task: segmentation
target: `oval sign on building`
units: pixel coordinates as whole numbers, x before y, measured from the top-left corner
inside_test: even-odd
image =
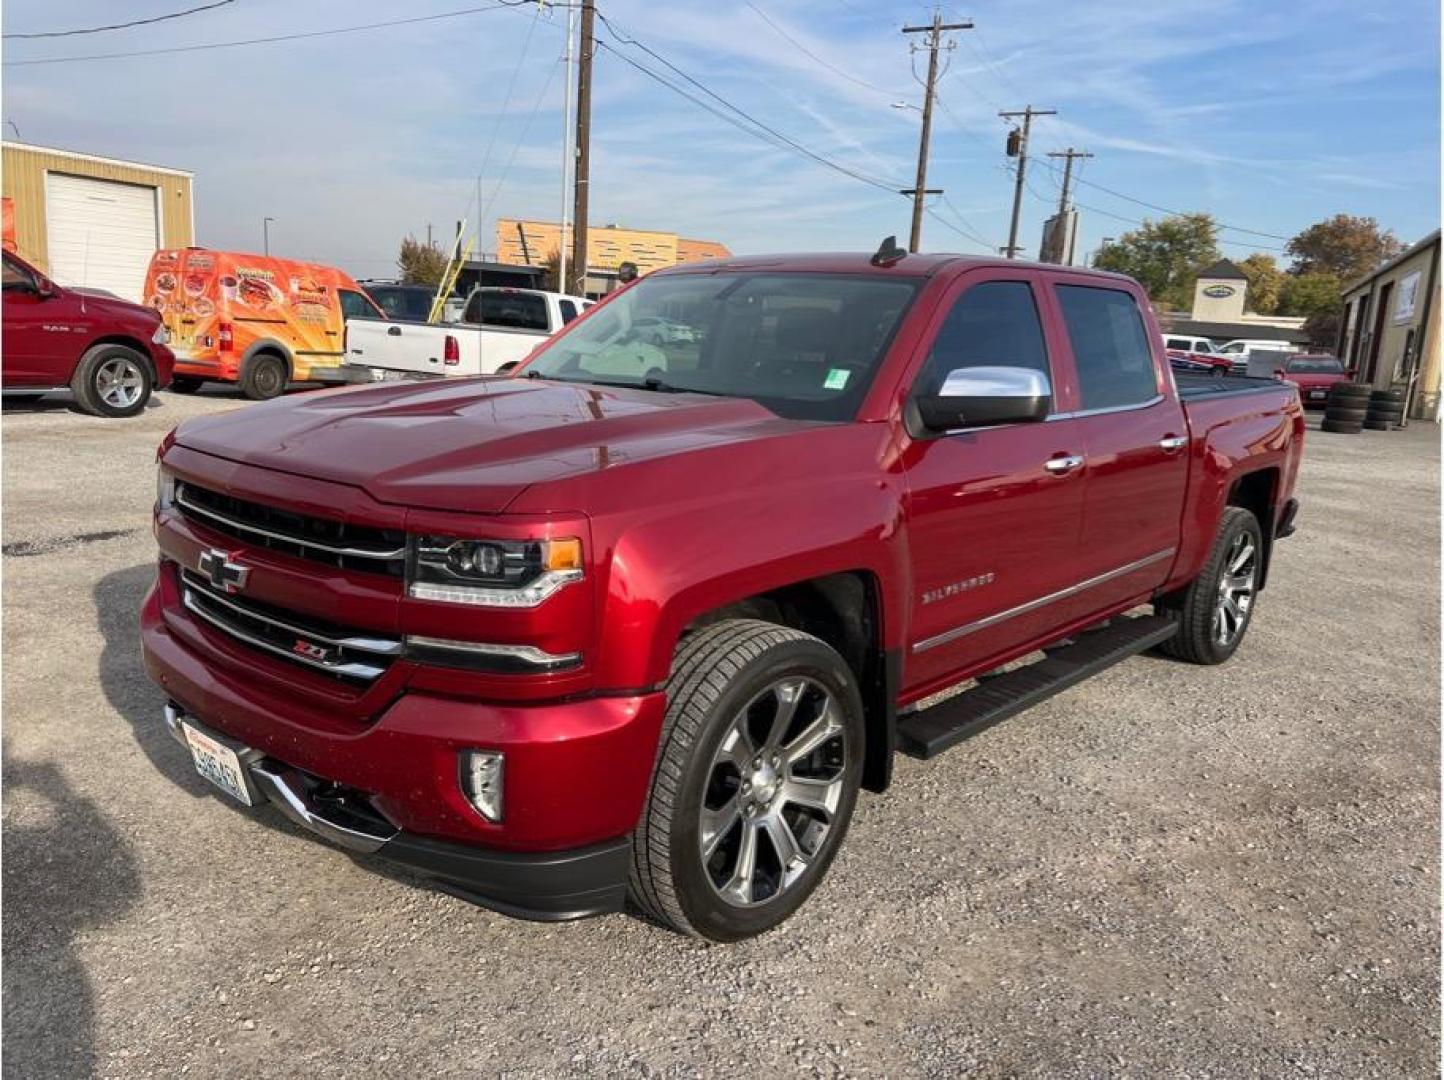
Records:
[[[1210,298],[1218,299],[1222,299],[1230,297],[1234,295],[1236,290],[1231,286],[1220,284],[1215,284],[1207,287],[1203,289],[1203,295]]]

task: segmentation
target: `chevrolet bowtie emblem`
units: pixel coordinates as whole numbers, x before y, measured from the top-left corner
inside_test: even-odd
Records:
[[[249,568],[231,561],[228,552],[212,548],[199,556],[197,565],[200,572],[207,577],[212,586],[227,593],[235,593],[244,587],[250,572]]]

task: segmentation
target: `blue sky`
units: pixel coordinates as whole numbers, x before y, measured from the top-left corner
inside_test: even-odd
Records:
[[[563,9],[512,8],[310,40],[89,62],[17,66],[16,61],[169,47],[322,30],[474,6],[489,1],[238,0],[217,10],[143,28],[59,39],[4,42],[3,115],[24,141],[194,169],[199,242],[216,247],[259,249],[262,217],[273,216],[272,251],[340,264],[361,277],[389,274],[400,237],[474,218],[476,177],[482,171],[483,246],[493,248],[496,215],[557,219],[561,202]],[[1439,7],[1423,0],[1381,5],[1303,0],[1299,2],[986,0],[942,10],[975,20],[976,29],[955,34],[935,120],[930,186],[947,189],[924,224],[924,249],[975,252],[1005,242],[1012,187],[997,110],[1031,104],[1059,111],[1035,123],[1021,240],[1035,253],[1042,222],[1056,202],[1058,177],[1041,155],[1070,145],[1093,152],[1080,179],[1171,209],[1211,211],[1222,223],[1283,237],[1336,212],[1371,215],[1409,242],[1440,224]],[[919,115],[893,102],[921,102],[901,24],[931,17],[922,3],[860,0],[599,0],[601,36],[639,62],[681,78],[621,39],[632,36],[734,105],[823,157],[889,187],[911,187]],[[907,200],[743,133],[603,51],[597,57],[593,122],[592,220],[719,240],[736,251],[872,249],[888,232],[907,239]],[[6,34],[97,25],[192,7],[189,0],[6,2]],[[1082,251],[1159,213],[1085,183],[1078,187]],[[1228,230],[1227,255],[1283,247],[1284,240]]]

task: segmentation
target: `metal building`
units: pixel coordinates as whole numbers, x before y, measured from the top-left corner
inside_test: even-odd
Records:
[[[102,289],[129,300],[141,302],[144,274],[156,248],[186,247],[194,243],[192,172],[183,170],[7,141],[3,143],[3,194],[13,214],[15,248],[19,254],[61,284]]]

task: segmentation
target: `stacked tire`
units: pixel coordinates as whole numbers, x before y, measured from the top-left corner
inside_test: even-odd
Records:
[[[1402,422],[1404,405],[1404,394],[1402,390],[1390,389],[1371,393],[1365,417],[1363,421],[1363,427],[1372,430],[1388,431],[1398,426]]]
[[[1359,434],[1369,414],[1372,392],[1370,386],[1351,383],[1337,383],[1331,389],[1321,427],[1323,431],[1346,434]]]

